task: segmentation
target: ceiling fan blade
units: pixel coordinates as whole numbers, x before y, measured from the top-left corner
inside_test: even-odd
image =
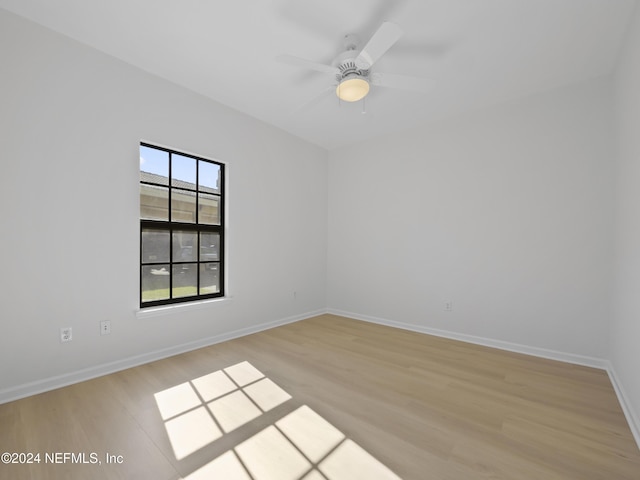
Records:
[[[332,66],[310,61],[305,59],[289,55],[281,55],[275,58],[277,62],[322,72],[322,73],[335,74],[339,73],[338,69]]]
[[[396,43],[403,33],[402,29],[397,24],[390,22],[384,22],[361,51],[356,59],[356,64],[362,68],[369,68]]]
[[[401,75],[381,73],[373,73],[370,80],[373,85],[384,87],[402,89],[420,92],[426,92],[432,89],[435,83],[432,79],[417,77]]]

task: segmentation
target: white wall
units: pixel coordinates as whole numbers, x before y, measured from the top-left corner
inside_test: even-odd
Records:
[[[612,337],[609,356],[633,413],[637,441],[640,445],[640,89],[640,9],[637,9],[616,73],[615,82],[616,123],[618,154],[616,191],[617,197],[615,307],[615,318],[611,325]]]
[[[515,344],[577,356],[605,358],[611,307],[613,200],[611,88],[608,80],[595,80],[488,109],[329,153],[329,233],[328,306],[332,311],[348,313],[363,319],[399,324],[424,331],[439,330],[464,336]],[[445,301],[453,301],[453,312],[444,312]]]
[[[41,381],[54,376],[51,385],[76,378],[72,374],[86,368],[88,376],[100,372],[94,368],[132,357],[144,360],[161,350],[305,316],[325,308],[326,248],[326,152],[272,127],[132,67],[71,40],[0,10],[0,222],[0,267],[3,273],[0,306],[0,401],[49,385]],[[139,243],[138,198],[139,143],[142,139],[225,162],[228,166],[228,264],[230,301],[216,303],[201,309],[179,309],[179,313],[137,319]],[[60,344],[59,327],[72,326],[74,341]],[[99,320],[112,320],[112,335],[99,336]]]

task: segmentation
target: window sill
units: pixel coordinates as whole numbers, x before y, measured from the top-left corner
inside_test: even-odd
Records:
[[[227,296],[220,298],[184,303],[140,309],[140,308],[135,311],[135,316],[140,319],[148,318],[165,315],[185,312],[204,309],[217,305],[228,303],[232,300],[232,297]]]

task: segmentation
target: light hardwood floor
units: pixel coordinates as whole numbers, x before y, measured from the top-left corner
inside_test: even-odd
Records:
[[[269,480],[307,479],[350,480],[382,478],[425,479],[577,479],[640,479],[640,452],[632,436],[606,372],[362,322],[330,315],[323,315],[0,406],[0,452],[41,453],[39,465],[0,465],[0,479],[143,479],[164,480],[209,478]],[[99,460],[102,464],[76,463],[52,453],[85,453],[85,461]],[[114,463],[106,464],[107,453]]]

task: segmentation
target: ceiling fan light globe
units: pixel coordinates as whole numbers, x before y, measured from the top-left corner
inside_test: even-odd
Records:
[[[351,102],[359,101],[367,95],[369,91],[369,82],[361,77],[356,77],[354,78],[346,78],[336,87],[336,94],[342,101]]]

